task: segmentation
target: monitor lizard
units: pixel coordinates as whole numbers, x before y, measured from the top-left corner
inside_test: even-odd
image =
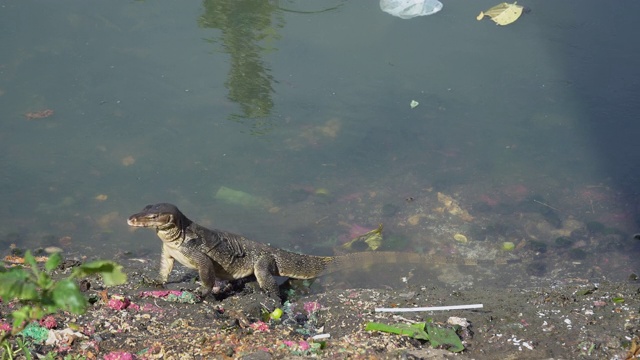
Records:
[[[280,299],[278,286],[274,276],[279,276],[297,279],[312,279],[325,273],[357,267],[363,267],[375,263],[406,263],[419,264],[450,263],[472,265],[478,265],[478,260],[472,260],[404,252],[357,252],[334,256],[321,256],[301,254],[273,247],[263,243],[253,241],[237,234],[201,226],[186,217],[175,205],[166,202],[146,206],[142,211],[128,217],[128,225],[135,227],[155,228],[157,236],[163,241],[159,278],[160,283],[165,284],[176,260],[187,267],[198,271],[200,280],[203,285],[200,291],[203,297],[211,292],[216,279],[233,280],[255,275],[260,288],[273,298]],[[506,260],[495,260],[491,262],[500,264],[510,262]]]

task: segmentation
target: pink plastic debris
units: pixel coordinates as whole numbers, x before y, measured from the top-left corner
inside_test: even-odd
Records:
[[[306,351],[306,350],[310,349],[310,344],[306,341],[300,341],[299,344],[299,346],[302,351]]]
[[[156,305],[152,304],[143,304],[142,308],[140,309],[144,312],[157,313],[161,313],[165,311],[160,307]]]
[[[250,326],[253,330],[259,332],[259,331],[268,332],[270,331],[269,326],[265,323],[261,321],[257,321],[259,322],[252,323]]]
[[[130,299],[124,298],[122,300],[113,298],[109,300],[107,305],[111,308],[115,310],[123,310],[127,308],[131,303]]]
[[[374,228],[370,228],[361,226],[356,224],[352,224],[349,228],[349,239],[353,239],[363,235],[376,229]]]
[[[315,302],[308,302],[304,303],[303,307],[305,311],[306,311],[310,314],[316,311],[321,309],[321,305],[317,302],[313,301]]]
[[[53,329],[57,327],[57,322],[53,316],[47,316],[39,321],[40,325],[48,329]]]
[[[10,332],[12,330],[12,326],[9,323],[5,322],[0,322],[0,332]]]
[[[171,295],[179,296],[183,293],[182,292],[177,290],[156,290],[152,291],[143,291],[140,293],[140,297],[153,297],[158,298],[165,297]]]
[[[593,306],[596,307],[602,307],[608,304],[604,301],[600,300],[597,300],[593,302]]]
[[[135,355],[131,354],[131,353],[119,351],[115,351],[105,355],[103,360],[132,360],[136,359]]]

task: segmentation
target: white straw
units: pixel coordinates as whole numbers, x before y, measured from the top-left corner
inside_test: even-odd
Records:
[[[483,304],[472,304],[468,305],[463,305],[443,306],[429,307],[407,308],[375,308],[375,312],[411,312],[432,311],[449,310],[468,309],[472,309],[483,308]]]

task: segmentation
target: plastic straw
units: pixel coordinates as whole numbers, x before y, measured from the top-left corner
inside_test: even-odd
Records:
[[[468,305],[460,305],[444,306],[428,307],[406,308],[375,308],[375,312],[413,312],[432,311],[451,310],[470,309],[474,309],[483,308],[483,304],[472,304]]]

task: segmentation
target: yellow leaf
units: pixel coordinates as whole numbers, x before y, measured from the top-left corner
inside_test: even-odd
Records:
[[[342,246],[346,249],[351,249],[354,244],[362,243],[362,242],[366,243],[368,248],[372,250],[378,249],[382,244],[383,237],[382,236],[383,225],[379,224],[378,228],[368,232],[353,239],[347,243]]]
[[[477,19],[480,20],[485,16],[489,16],[497,25],[507,25],[517,20],[522,14],[523,10],[523,6],[517,5],[517,1],[512,4],[506,3],[502,3],[495,6],[483,12],[478,15]]]

